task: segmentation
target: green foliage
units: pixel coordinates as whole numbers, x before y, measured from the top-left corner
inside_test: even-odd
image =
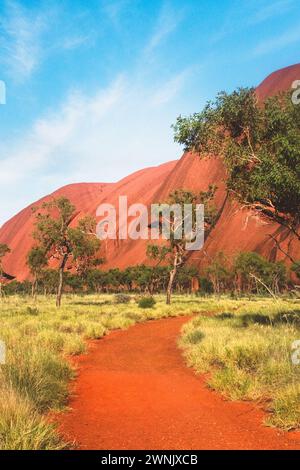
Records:
[[[202,271],[201,276],[196,266],[184,265],[178,270],[174,284],[174,290],[181,293],[191,291],[192,280],[199,278],[199,295],[230,293],[267,294],[267,287],[276,294],[282,292],[288,288],[286,266],[281,262],[272,263],[256,253],[251,252],[239,253],[233,260],[229,260],[222,252],[215,254],[207,268]],[[97,269],[92,269],[83,274],[65,272],[64,277],[65,291],[77,293],[94,292],[100,293],[105,292],[120,293],[126,296],[128,292],[137,292],[150,294],[164,292],[167,288],[171,266],[153,266],[139,265],[127,268],[123,271],[116,269],[101,271]],[[48,269],[43,269],[39,278],[38,294],[56,294],[58,279],[58,270]],[[31,285],[27,280],[22,283],[14,280],[4,287],[5,294],[9,295],[18,294],[31,294]],[[297,273],[297,263],[291,268]]]
[[[39,247],[33,247],[29,252],[27,256],[27,263],[29,267],[32,274],[36,275],[41,272],[43,268],[47,266],[47,259],[46,255],[45,250]]]
[[[0,247],[0,262],[1,262],[3,257],[11,251],[9,247],[5,244],[2,244],[1,242]]]
[[[300,203],[300,107],[292,104],[290,93],[283,94],[267,99],[264,105],[258,102],[254,89],[245,89],[241,88],[231,94],[223,92],[219,93],[215,101],[207,104],[203,111],[186,118],[179,117],[174,127],[175,140],[184,145],[186,149],[198,152],[203,156],[208,155],[218,155],[223,158],[228,172],[227,187],[237,199],[262,213],[267,217],[286,227],[299,239]]]
[[[232,273],[230,269],[229,262],[227,258],[223,252],[219,252],[213,259],[208,267],[205,272],[207,276],[211,281],[213,285],[213,289],[215,293],[219,293],[226,290],[230,284],[232,277]]]
[[[300,261],[297,261],[296,263],[295,261],[291,267],[292,271],[296,274],[297,278],[299,278],[300,280]]]
[[[127,304],[131,301],[131,297],[130,296],[125,294],[119,293],[120,294],[115,294],[114,298],[114,302],[117,304]]]
[[[213,202],[216,190],[216,186],[209,186],[207,191],[203,191],[198,194],[182,189],[176,190],[170,194],[166,205],[161,205],[158,223],[160,235],[164,241],[164,245],[148,245],[147,250],[147,254],[149,258],[157,261],[157,265],[163,262],[169,266],[169,281],[166,289],[167,293],[166,303],[170,305],[174,283],[179,271],[184,267],[190,252],[188,245],[195,241],[195,232],[198,238],[200,235],[199,231],[203,229],[203,238],[209,234],[217,219],[217,213]],[[197,217],[197,205],[204,205],[205,210],[204,215],[204,227],[199,227]],[[189,205],[191,211],[190,215],[191,217],[189,231],[186,230],[187,221],[185,215],[185,205]]]
[[[283,262],[270,262],[262,256],[255,252],[242,252],[237,254],[230,262],[223,252],[219,252],[211,260],[211,262],[205,270],[205,277],[201,278],[200,287],[200,291],[219,294],[227,292],[235,293],[239,292],[248,293],[264,294],[269,293],[278,294],[287,288],[287,271]]]
[[[244,252],[246,253],[241,253],[236,257],[233,270],[238,277],[237,285],[243,290],[250,292],[254,290],[258,291],[264,288],[260,281],[261,281],[273,291],[278,292],[286,286],[287,277],[285,265],[280,262],[274,263],[268,262],[265,258],[254,252]]]
[[[95,233],[96,222],[91,216],[87,216],[80,220],[75,228],[71,224],[76,215],[75,208],[67,198],[60,197],[42,205],[42,211],[37,213],[36,218],[36,226],[33,235],[38,243],[38,248],[35,248],[29,255],[28,261],[43,260],[42,254],[57,261],[60,275],[58,281],[57,302],[57,306],[60,306],[63,282],[63,276],[66,266],[75,268],[78,273],[82,275],[86,274],[89,269],[101,262],[95,256],[100,247],[100,241],[96,238]]]
[[[212,282],[206,277],[200,277],[199,281],[200,285],[200,288],[197,294],[199,295],[206,294],[212,294],[214,291],[214,287]]]
[[[139,308],[145,309],[152,308],[153,308],[156,303],[155,298],[151,296],[147,296],[139,299],[138,304]]]
[[[73,263],[76,267],[78,271],[85,271],[91,262],[93,265],[95,261],[94,257],[100,246],[100,242],[94,235],[96,222],[92,217],[87,216],[80,220],[75,228],[70,226],[72,221],[76,215],[75,208],[67,198],[60,197],[47,203],[43,203],[42,212],[38,212],[36,218],[36,228],[34,232],[34,237],[39,243],[39,248],[50,258],[58,259],[60,262],[66,257],[72,257]]]
[[[37,316],[39,313],[39,312],[38,308],[34,307],[28,306],[26,310],[26,313],[29,315]]]
[[[3,258],[11,251],[9,247],[5,244],[2,244],[1,242],[0,247],[0,290],[1,288],[1,279],[3,276],[3,268],[2,264],[3,262]],[[1,290],[0,292],[1,294]]]

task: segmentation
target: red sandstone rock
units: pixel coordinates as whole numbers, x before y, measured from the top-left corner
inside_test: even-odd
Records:
[[[118,206],[118,196],[127,195],[129,204],[138,203],[150,204],[164,201],[172,190],[182,188],[197,191],[206,190],[211,183],[217,185],[216,203],[222,211],[221,217],[206,243],[204,251],[191,253],[190,262],[199,266],[207,263],[219,250],[232,255],[240,251],[256,251],[272,260],[284,259],[284,255],[278,250],[268,235],[277,235],[282,241],[282,247],[289,251],[295,258],[300,258],[300,247],[295,240],[291,240],[287,232],[276,224],[272,224],[243,208],[236,203],[226,198],[225,187],[225,171],[221,160],[217,158],[201,159],[196,155],[185,153],[181,159],[139,171],[115,183],[106,184],[100,183],[82,183],[66,186],[32,205],[40,205],[44,200],[61,195],[68,197],[76,207],[78,211],[75,221],[88,213],[95,215],[97,206],[105,201]],[[4,264],[5,271],[23,281],[30,275],[26,263],[26,255],[33,243],[31,236],[35,219],[30,205],[4,224],[0,230],[0,243],[7,243],[12,251],[6,258]],[[113,241],[102,242],[102,251],[107,261],[103,269],[117,267],[124,268],[131,265],[147,262],[146,253],[146,241],[135,241],[131,240]],[[300,79],[300,64],[277,71],[267,77],[257,89],[257,94],[260,100],[284,90],[289,89],[294,81]]]

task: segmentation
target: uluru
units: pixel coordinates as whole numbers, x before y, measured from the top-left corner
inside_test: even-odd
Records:
[[[275,223],[271,223],[239,205],[227,197],[225,187],[226,171],[219,157],[200,159],[198,155],[187,151],[180,159],[138,171],[114,183],[77,183],[66,186],[25,208],[2,226],[0,230],[0,242],[8,245],[12,250],[5,260],[4,269],[7,274],[21,281],[29,278],[29,271],[26,262],[26,256],[33,244],[32,234],[34,226],[35,217],[32,211],[32,207],[40,206],[43,202],[61,195],[66,196],[76,207],[78,220],[85,214],[95,215],[97,207],[103,203],[117,204],[119,196],[126,195],[129,203],[138,202],[147,205],[164,201],[171,192],[181,188],[197,191],[204,191],[211,185],[217,185],[216,202],[220,216],[216,226],[206,242],[204,253],[193,253],[190,257],[190,263],[199,267],[204,265],[219,251],[232,255],[240,251],[254,251],[273,261],[288,260],[286,256],[274,243],[269,235],[276,236],[290,255],[300,258],[299,248],[286,230]],[[102,253],[106,262],[100,269],[109,269],[115,267],[122,268],[148,262],[146,254],[146,242],[142,240],[111,240],[102,245]],[[292,88],[292,84],[300,77],[300,63],[274,72],[265,79],[256,89],[257,96],[261,100]]]

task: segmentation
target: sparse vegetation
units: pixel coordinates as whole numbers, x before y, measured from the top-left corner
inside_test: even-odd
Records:
[[[114,302],[117,304],[127,304],[131,301],[131,297],[130,296],[125,294],[119,293],[114,295]]]
[[[74,295],[66,294],[64,304],[58,312],[55,306],[55,296],[38,296],[35,302],[31,297],[30,288],[28,295],[18,296],[8,296],[2,299],[0,315],[0,340],[5,342],[7,351],[6,364],[0,366],[0,449],[61,449],[67,445],[61,441],[52,423],[46,421],[45,414],[52,410],[62,410],[67,403],[69,381],[75,377],[76,371],[69,361],[68,356],[81,354],[87,351],[86,340],[102,338],[110,330],[129,327],[139,322],[154,318],[160,318],[191,313],[196,304],[180,298],[172,308],[165,305],[162,297],[157,298],[156,309],[140,309],[136,303],[115,303],[114,295]]]
[[[0,449],[59,449],[66,446],[59,437],[54,427],[44,416],[48,411],[63,409],[67,402],[69,381],[76,377],[76,371],[69,361],[67,356],[81,354],[87,351],[86,339],[100,339],[111,330],[118,328],[127,328],[141,321],[179,315],[198,315],[185,326],[183,338],[179,341],[189,364],[199,372],[209,372],[208,384],[232,399],[259,400],[269,412],[268,423],[286,429],[299,427],[299,404],[300,368],[291,363],[291,343],[300,336],[299,308],[297,301],[292,299],[274,301],[273,299],[259,298],[234,300],[224,297],[204,297],[174,295],[172,306],[166,306],[163,295],[155,296],[155,308],[140,308],[137,303],[116,303],[113,295],[67,295],[64,304],[58,314],[55,305],[55,297],[38,296],[34,306],[30,297],[11,296],[2,299],[0,337],[7,344],[7,361],[0,369]],[[215,312],[215,317],[199,316],[207,312]]]
[[[233,400],[254,400],[259,402],[269,413],[265,423],[273,426],[277,426],[287,430],[300,427],[300,367],[293,364],[291,358],[293,341],[300,338],[300,317],[299,302],[292,300],[274,302],[254,297],[252,300],[242,300],[238,301],[221,298],[216,308],[211,308],[217,315],[210,317],[204,317],[198,316],[184,326],[183,335],[180,341],[187,363],[200,373],[208,373],[207,385]]]
[[[139,309],[140,308],[144,309],[149,308],[153,308],[156,303],[155,298],[151,296],[147,296],[145,297],[141,297],[138,302]]]

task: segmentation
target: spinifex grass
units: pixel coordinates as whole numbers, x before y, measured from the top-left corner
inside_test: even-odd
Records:
[[[261,401],[270,413],[266,421],[267,424],[289,429],[300,427],[300,366],[292,363],[292,345],[294,341],[300,339],[300,317],[299,302],[284,300],[277,302],[266,300],[253,299],[253,301],[239,301],[221,300],[217,314],[213,317],[197,317],[183,327],[183,335],[179,342],[184,351],[187,362],[198,372],[208,372],[208,384],[231,400],[256,400]]]
[[[69,295],[64,297],[62,309],[56,310],[55,299],[50,297],[39,297],[34,303],[30,298],[13,296],[2,299],[0,305],[0,339],[6,343],[6,364],[0,366],[0,449],[59,449],[64,445],[60,440],[52,425],[47,422],[44,415],[50,410],[63,408],[66,404],[68,396],[68,383],[76,374],[66,356],[84,353],[87,348],[86,339],[100,339],[110,330],[129,327],[137,322],[158,318],[190,313],[197,308],[198,302],[189,298],[180,298],[170,307],[165,306],[163,297],[157,297],[157,303],[154,308],[141,310],[131,295],[129,303],[116,303],[115,298],[109,295],[87,296],[77,296]]]
[[[15,296],[2,299],[0,306],[0,340],[5,341],[7,351],[6,364],[0,367],[0,449],[59,449],[64,447],[52,424],[45,419],[47,411],[63,409],[67,402],[69,381],[76,375],[67,356],[84,353],[87,349],[87,339],[99,339],[111,330],[120,328],[124,329],[143,321],[181,315],[197,317],[186,327],[184,336],[181,341],[190,364],[200,371],[212,371],[210,384],[232,398],[272,399],[268,407],[273,410],[272,423],[287,428],[299,425],[299,379],[300,367],[292,366],[290,358],[292,341],[300,338],[300,333],[294,317],[288,318],[289,323],[284,322],[280,316],[283,312],[294,311],[297,306],[293,301],[280,301],[277,306],[272,299],[254,300],[230,300],[226,298],[201,298],[193,296],[174,296],[172,306],[166,306],[164,296],[155,296],[156,303],[153,308],[141,309],[132,295],[129,303],[117,303],[112,295],[65,295],[60,311],[55,308],[55,299],[51,297],[40,297],[34,302],[29,298]],[[220,314],[217,318],[197,315],[206,312]]]

